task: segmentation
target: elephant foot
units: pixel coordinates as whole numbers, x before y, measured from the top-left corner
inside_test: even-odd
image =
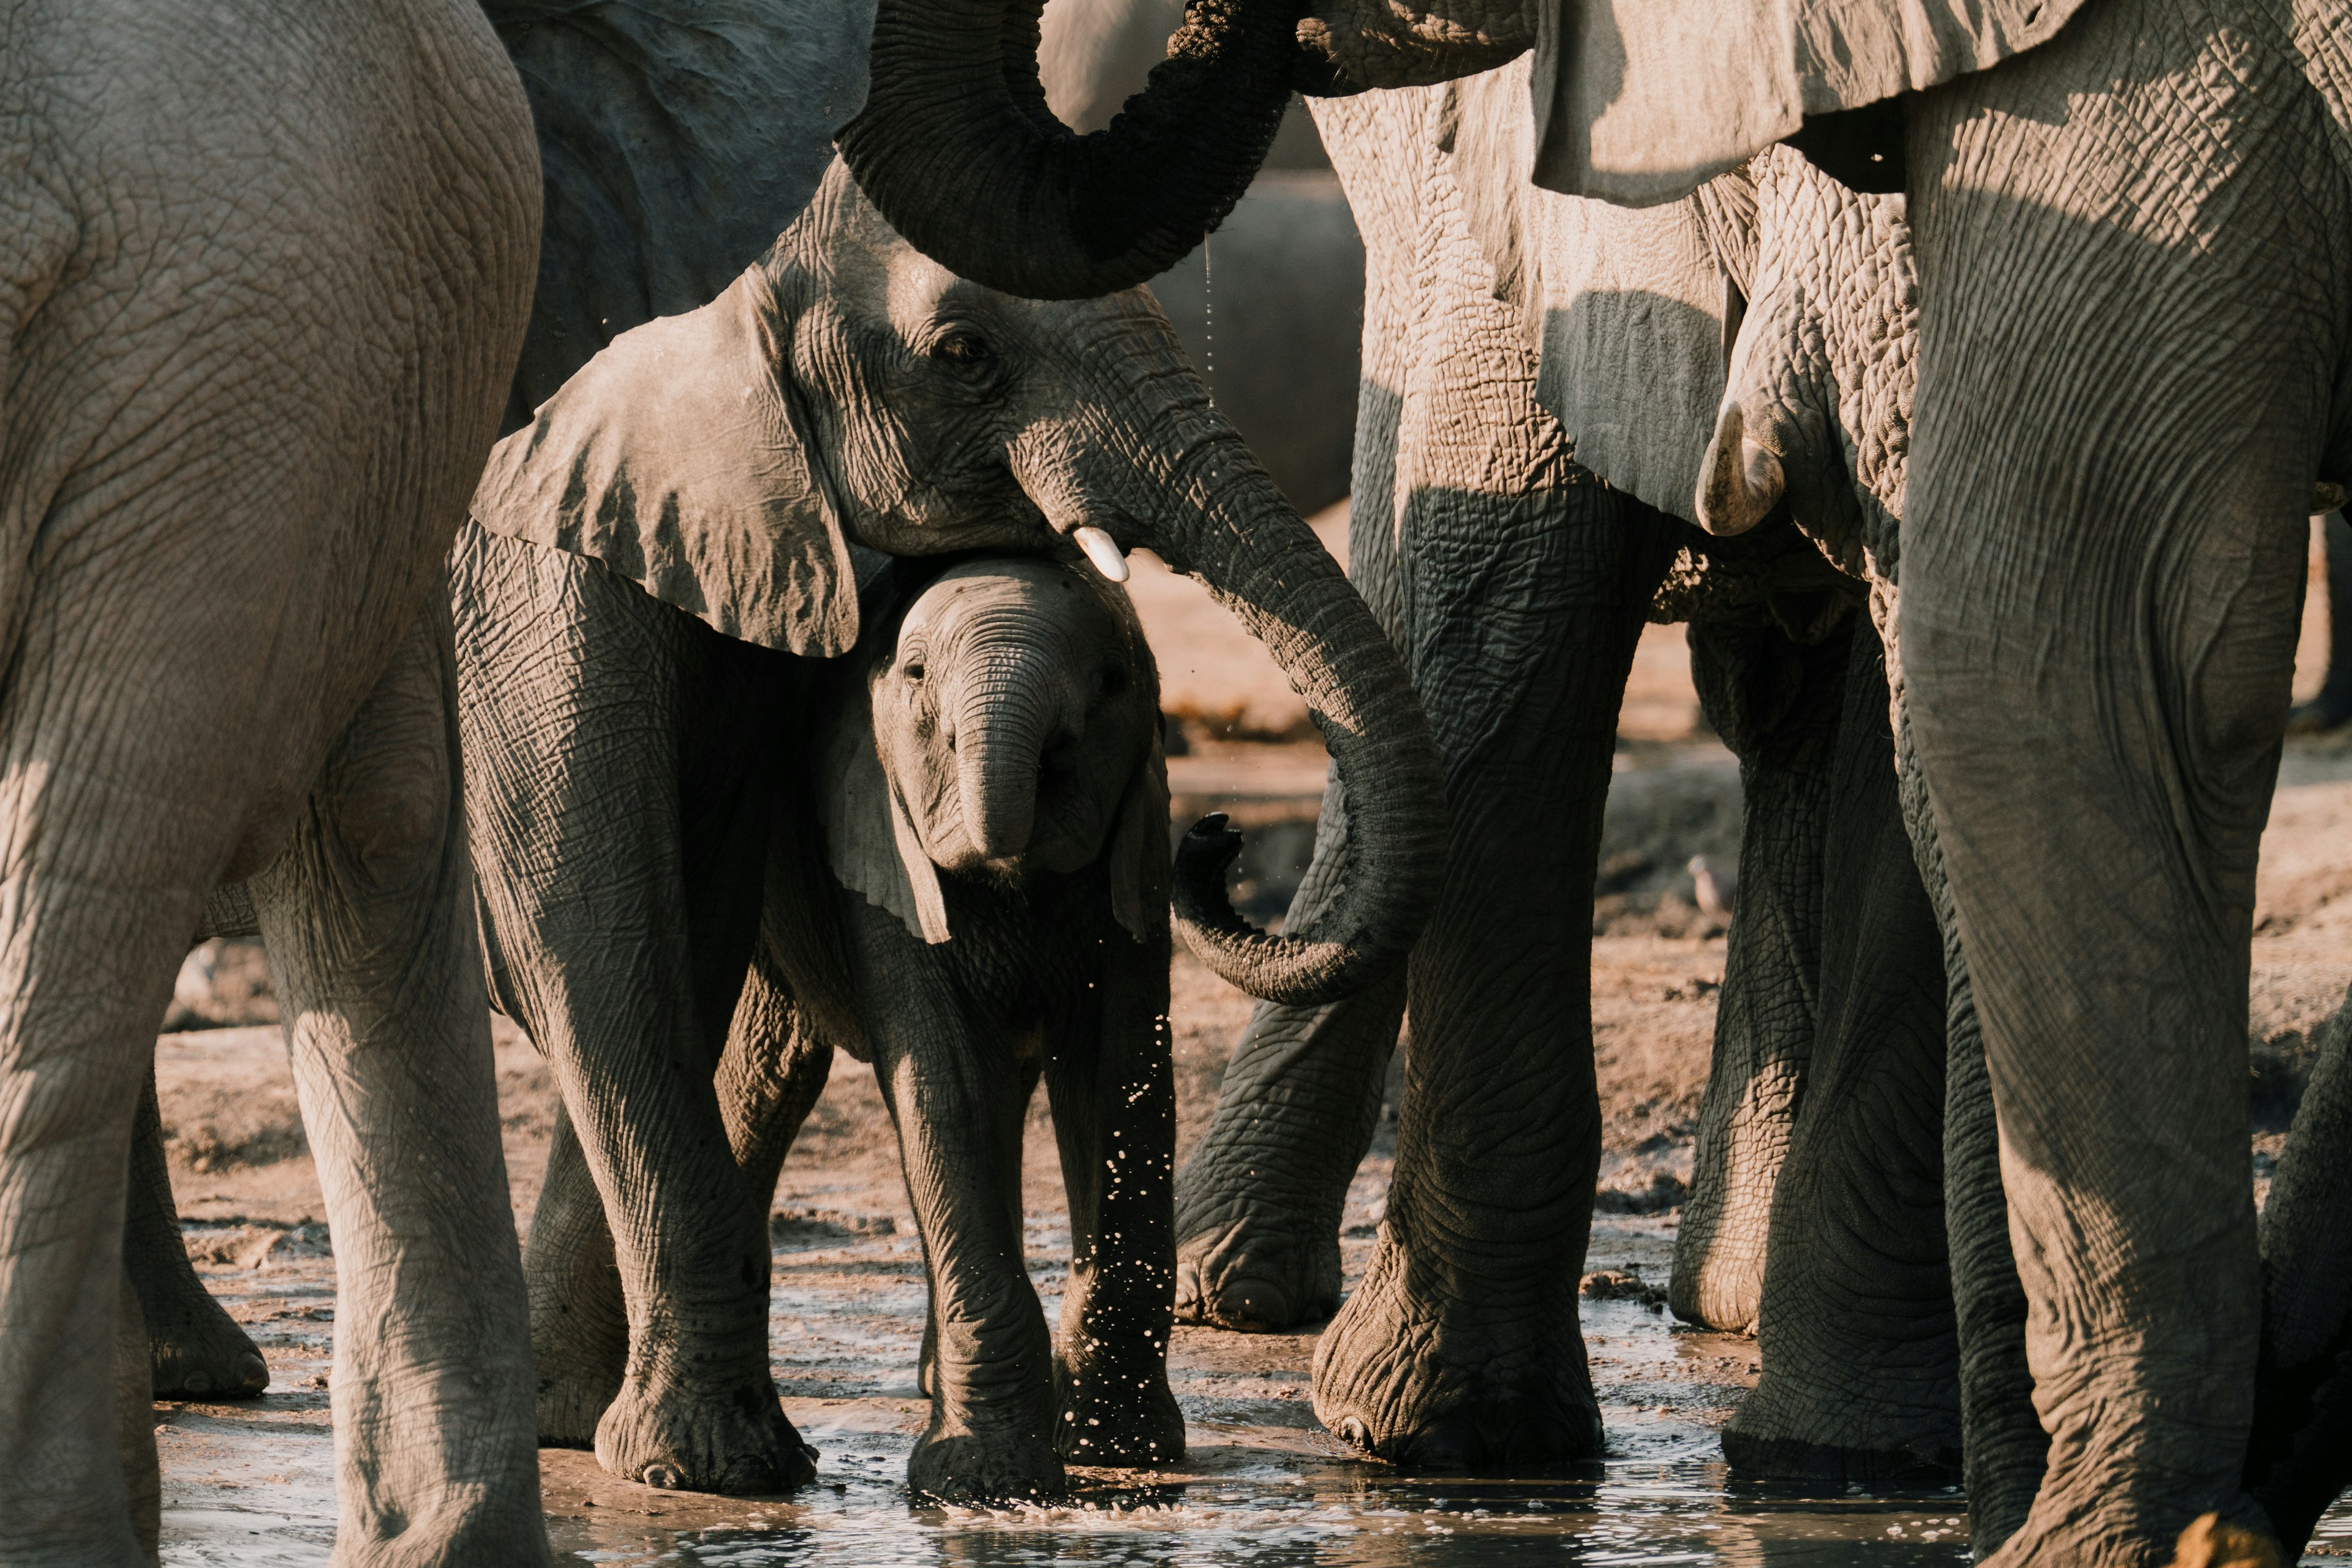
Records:
[[[740,1496],[780,1493],[814,1479],[817,1452],[804,1442],[782,1410],[765,1371],[726,1390],[651,1388],[627,1378],[596,1425],[594,1447],[599,1464],[607,1471],[657,1488]]]
[[[1889,1448],[1862,1448],[1816,1443],[1791,1437],[1768,1437],[1738,1430],[1737,1419],[1720,1436],[1724,1453],[1732,1471],[1745,1479],[1806,1481],[1872,1491],[1901,1491],[1958,1484],[1961,1479],[1961,1458],[1956,1444],[1943,1445],[1927,1437],[1917,1445]]]
[[[199,1289],[196,1301],[169,1309],[151,1309],[147,1317],[154,1398],[193,1400],[249,1399],[262,1395],[270,1382],[267,1363],[250,1337],[215,1300]]]
[[[1035,1433],[1000,1429],[954,1433],[940,1433],[935,1417],[934,1428],[917,1442],[908,1462],[908,1485],[916,1491],[945,1502],[1000,1504],[1051,1500],[1068,1492],[1067,1477],[1053,1444]]]
[[[546,1373],[539,1379],[536,1402],[538,1442],[541,1447],[595,1449],[600,1422],[615,1399],[622,1380],[618,1370],[589,1371],[559,1363],[551,1373]],[[543,1370],[548,1362],[534,1355]]]
[[[1340,1299],[1341,1268],[1337,1237],[1330,1228],[1319,1228],[1310,1240],[1295,1228],[1247,1215],[1219,1231],[1191,1237],[1178,1247],[1175,1321],[1248,1332],[1283,1332],[1324,1321],[1337,1310]]]
[[[1164,1362],[1155,1359],[1146,1363],[1119,1366],[1103,1363],[1057,1372],[1060,1413],[1054,1429],[1054,1446],[1067,1463],[1104,1467],[1151,1468],[1181,1461],[1185,1450],[1185,1421],[1166,1379]]]
[[[1540,1311],[1507,1323],[1461,1301],[1412,1300],[1404,1289],[1405,1264],[1385,1231],[1368,1278],[1325,1332],[1318,1348],[1314,1376],[1316,1415],[1339,1439],[1378,1459],[1422,1469],[1468,1469],[1564,1466],[1599,1458],[1603,1431],[1574,1313],[1574,1286],[1562,1282],[1566,1312]]]

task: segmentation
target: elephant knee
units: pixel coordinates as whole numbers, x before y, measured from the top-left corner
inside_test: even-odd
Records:
[[[454,773],[446,742],[436,725],[434,734],[403,738],[373,737],[373,743],[352,748],[331,773],[318,797],[322,823],[342,875],[361,891],[389,894],[431,880],[441,868],[455,811]]]

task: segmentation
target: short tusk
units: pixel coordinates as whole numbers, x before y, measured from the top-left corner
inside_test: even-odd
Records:
[[[1072,531],[1071,536],[1082,550],[1090,563],[1104,578],[1114,584],[1125,584],[1129,578],[1129,569],[1120,547],[1107,531],[1093,525],[1081,525]]]

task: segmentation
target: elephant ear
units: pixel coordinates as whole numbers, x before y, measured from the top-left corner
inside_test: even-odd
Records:
[[[1546,190],[1637,206],[1675,201],[1800,128],[1805,118],[1863,106],[1987,68],[2052,38],[2084,0],[1645,0],[1632,4],[1539,5],[1533,98],[1534,182]]]
[[[1453,204],[1467,237],[1489,263],[1495,294],[1514,307],[1537,365],[1536,401],[1560,424],[1580,465],[1653,507],[1686,519],[1692,516],[1701,459],[1714,429],[1742,286],[1754,258],[1755,200],[1744,171],[1723,174],[1707,195],[1637,211],[1530,185],[1529,61],[1524,57],[1507,67],[1452,83],[1433,125],[1449,178],[1432,196]],[[1639,377],[1623,374],[1628,363],[1643,367]]]
[[[1147,755],[1139,765],[1123,796],[1111,840],[1108,871],[1111,909],[1115,919],[1138,942],[1149,945],[1167,928],[1172,880],[1169,825],[1171,805],[1161,721],[1155,725]]]
[[[824,748],[821,810],[831,871],[843,887],[899,918],[912,934],[933,945],[951,939],[938,869],[923,851],[901,796],[880,760],[875,739],[867,684],[862,675],[848,682],[852,694],[845,696]]]
[[[704,308],[636,327],[603,350],[538,411],[531,423],[494,447],[473,500],[473,518],[484,530],[594,559],[730,637],[794,654],[835,656],[855,644],[860,618],[850,546],[809,458],[802,416],[778,374],[786,325],[773,309],[764,273],[754,268]]]
[[[504,427],[513,430],[607,342],[641,323],[702,306],[756,258],[809,201],[833,155],[832,133],[863,108],[875,0],[484,0],[484,9],[512,58],[534,112],[544,178],[543,228],[535,301]]]

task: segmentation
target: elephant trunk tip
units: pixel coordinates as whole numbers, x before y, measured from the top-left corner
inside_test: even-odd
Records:
[[[1363,986],[1367,966],[1378,966],[1392,955],[1355,942],[1277,936],[1257,928],[1233,908],[1226,886],[1227,872],[1241,852],[1244,840],[1223,813],[1213,813],[1198,820],[1181,841],[1174,857],[1172,899],[1174,921],[1197,955],[1211,970],[1253,996],[1287,1005],[1319,1005],[1343,998]]]

